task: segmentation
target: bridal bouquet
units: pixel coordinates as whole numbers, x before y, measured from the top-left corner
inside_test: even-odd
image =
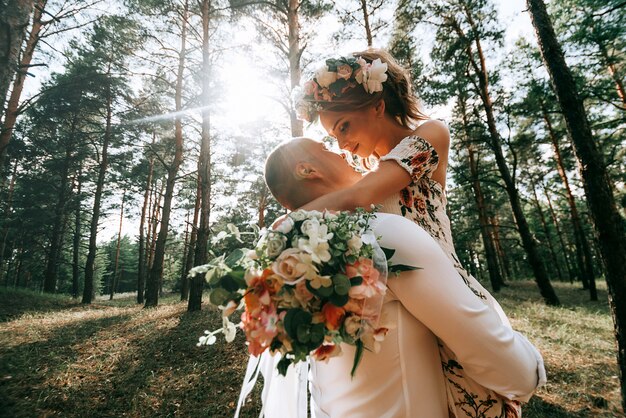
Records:
[[[197,345],[209,345],[215,343],[217,334],[222,333],[229,342],[234,339],[237,327],[245,333],[250,354],[257,356],[266,350],[283,354],[278,366],[278,372],[285,376],[289,364],[305,360],[309,356],[318,360],[325,360],[341,354],[340,343],[347,343],[356,346],[353,375],[365,348],[376,352],[388,329],[378,324],[383,299],[386,291],[387,259],[372,234],[368,232],[369,222],[374,215],[365,211],[333,213],[294,211],[274,230],[263,231],[254,250],[237,249],[229,254],[215,258],[209,264],[193,268],[189,275],[205,274],[209,289],[209,301],[223,312],[223,327],[213,332],[206,331]],[[237,309],[243,309],[240,321],[237,325],[228,319]],[[394,270],[399,271],[412,268],[405,266],[395,266]],[[230,225],[231,233],[239,234],[237,229]]]

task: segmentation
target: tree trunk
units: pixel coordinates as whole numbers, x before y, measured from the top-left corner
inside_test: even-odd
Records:
[[[108,164],[108,149],[112,134],[112,98],[110,85],[107,90],[106,105],[106,120],[105,129],[98,175],[94,197],[93,211],[90,226],[89,248],[86,261],[82,304],[90,304],[93,299],[95,290],[94,287],[94,273],[97,248],[97,240],[98,227],[104,183]],[[110,66],[106,75],[110,76]]]
[[[77,184],[74,220],[73,249],[72,247],[72,298],[77,299],[79,295],[79,279],[80,275],[79,264],[81,233],[81,210],[82,168],[82,164],[80,164],[78,170],[76,177],[78,184]]]
[[[551,78],[553,86],[565,118],[568,132],[572,140],[580,169],[587,200],[594,222],[605,267],[611,309],[615,326],[615,334],[618,346],[618,362],[620,369],[620,376],[622,399],[622,406],[626,411],[626,328],[626,252],[626,237],[624,233],[624,222],[617,209],[609,176],[601,154],[596,146],[583,104],[578,96],[575,81],[565,61],[561,47],[557,39],[543,0],[527,0],[527,4],[537,36],[542,56]]]
[[[291,91],[300,84],[301,74],[300,62],[304,48],[300,48],[300,27],[298,13],[300,4],[300,0],[288,0],[287,16],[288,26],[288,49],[289,72],[291,87]],[[297,118],[294,108],[290,107],[291,133],[293,137],[299,137],[303,136],[303,122]],[[208,39],[207,46],[208,48]]]
[[[144,295],[146,276],[147,259],[145,251],[146,251],[146,242],[149,241],[149,233],[147,239],[145,236],[145,226],[146,216],[149,206],[149,199],[152,182],[152,178],[154,166],[154,158],[150,156],[148,174],[146,182],[146,188],[144,192],[144,199],[141,213],[139,231],[138,267],[137,286],[137,304],[144,304]],[[152,145],[155,145],[156,135],[157,134],[153,133],[152,140]]]
[[[12,209],[12,204],[17,172],[18,165],[18,161],[16,158],[14,165],[10,183],[9,184],[8,194],[7,196],[6,205],[4,209],[5,223],[2,230],[0,237],[0,279],[2,278],[4,269],[4,265],[5,257],[4,257],[9,231],[9,222]],[[8,281],[8,270],[6,278]]]
[[[173,160],[168,169],[161,221],[161,225],[156,243],[153,264],[150,270],[146,285],[145,307],[154,307],[158,305],[160,283],[162,279],[166,240],[168,235],[171,207],[176,179],[178,171],[183,159],[183,145],[182,118],[179,112],[182,110],[182,93],[186,54],[186,43],[188,12],[188,1],[185,1],[182,17],[181,44],[179,59],[175,97],[175,104],[177,115],[175,121],[175,152]]]
[[[488,74],[480,40],[476,36],[473,40],[476,45],[479,63],[476,63],[472,49],[471,44],[467,45],[466,51],[469,61],[479,81],[479,92],[487,119],[487,123],[490,136],[490,146],[494,154],[496,163],[508,194],[515,221],[519,231],[523,246],[534,274],[535,280],[545,301],[549,305],[560,305],[559,300],[552,287],[537,248],[536,242],[531,232],[522,208],[517,188],[509,170],[502,148],[501,140],[497,128],[489,88]],[[467,39],[457,21],[451,19],[450,23],[461,39]],[[467,18],[475,34],[479,33],[475,28],[476,26],[470,12],[466,9]]]
[[[495,214],[488,220],[492,226],[493,238],[495,248],[498,255],[499,264],[501,268],[502,277],[508,280],[512,278],[512,272],[510,264],[509,257],[505,253],[501,244],[500,233],[500,225],[498,216]],[[502,284],[507,287],[506,281]]]
[[[551,235],[540,203],[537,195],[536,186],[531,178],[531,186],[534,198],[533,200],[538,212],[540,219],[544,232],[546,238],[546,242],[553,262],[553,266],[556,271],[559,281],[563,281],[563,277],[555,251],[553,246],[552,241]]]
[[[114,264],[114,268],[113,277],[111,282],[110,295],[109,300],[113,300],[114,294],[118,285],[118,272],[120,252],[121,240],[122,228],[123,224],[124,206],[125,201],[126,189],[124,189],[123,192],[120,210],[120,218],[119,223],[118,236],[116,246],[116,254]]]
[[[69,172],[72,154],[70,145],[66,145],[65,157],[61,171],[60,188],[57,203],[55,209],[54,221],[50,243],[50,248],[48,254],[47,266],[44,275],[43,291],[47,293],[54,293],[56,290],[58,266],[61,249],[62,233],[63,225],[65,221],[66,211],[67,192],[69,177]]]
[[[152,268],[156,244],[157,231],[160,220],[160,216],[161,200],[164,194],[164,189],[165,183],[161,182],[159,191],[156,190],[156,186],[158,182],[156,182],[152,191],[153,200],[152,198],[152,207],[151,211],[152,215],[150,221],[150,235],[148,241],[149,244],[147,250],[148,270]]]
[[[590,293],[590,298],[593,302],[598,300],[591,251],[580,220],[574,197],[570,187],[560,149],[558,139],[554,131],[547,111],[542,104],[542,112],[544,121],[546,125],[553,148],[557,165],[557,170],[565,188],[570,211],[571,220],[573,228],[575,240],[578,266],[583,284],[588,283],[585,288],[589,287]]]
[[[363,15],[363,24],[365,29],[366,35],[367,44],[368,48],[372,47],[373,46],[373,42],[371,29],[369,21],[369,14],[367,8],[367,0],[361,0],[361,8]]]
[[[491,285],[494,292],[500,291],[503,280],[501,276],[497,261],[497,255],[493,243],[491,231],[491,226],[488,221],[488,217],[485,199],[482,190],[479,178],[478,167],[478,162],[476,158],[476,151],[470,140],[470,136],[468,132],[468,123],[466,110],[465,97],[460,94],[459,99],[460,112],[462,116],[464,140],[468,154],[468,162],[469,166],[473,192],[478,211],[478,215],[481,234],[483,241]]]
[[[566,266],[568,271],[568,275],[572,284],[574,280],[575,275],[568,256],[569,252],[566,244],[564,239],[564,235],[561,229],[550,197],[548,191],[544,186],[544,194],[547,200],[548,204],[549,211],[558,236],[561,248],[566,262]]]
[[[28,69],[32,60],[33,54],[38,42],[42,24],[41,20],[43,11],[46,5],[47,0],[37,0],[34,8],[33,19],[30,32],[16,73],[1,129],[0,130],[0,167],[6,156],[6,152],[18,114],[19,99],[20,99]],[[1,96],[3,104],[6,97],[6,91],[4,96]],[[32,8],[33,1],[30,2]],[[3,90],[0,90],[1,95]]]
[[[10,84],[18,67],[18,62],[26,28],[27,28],[32,10],[33,10],[34,0],[7,0],[6,7],[0,14],[0,109],[3,109]],[[5,152],[0,149],[3,156]]]
[[[193,221],[191,225],[190,239],[185,260],[184,270],[182,274],[181,296],[181,300],[189,300],[190,279],[187,274],[195,264],[194,256],[197,238],[197,228],[201,199],[201,193],[200,180],[198,177],[197,181],[196,196],[194,208]]]
[[[210,47],[209,42],[210,0],[202,0],[202,27],[203,31],[202,54],[202,72],[203,76],[201,97],[202,115],[201,149],[198,164],[201,200],[200,205],[200,218],[194,260],[194,265],[201,265],[207,263],[207,247],[210,230],[211,190],[211,159],[210,126]],[[191,279],[188,306],[188,311],[201,311],[204,275],[197,275]],[[294,1],[289,0],[290,8]]]

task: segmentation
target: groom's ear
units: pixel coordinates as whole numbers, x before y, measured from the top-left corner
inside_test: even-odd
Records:
[[[316,179],[321,177],[319,172],[314,165],[309,162],[300,161],[302,162],[297,163],[295,169],[295,175],[298,180],[310,179]]]

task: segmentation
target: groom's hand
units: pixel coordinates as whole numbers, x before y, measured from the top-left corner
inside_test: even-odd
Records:
[[[282,215],[275,220],[270,227],[270,229],[274,230],[276,229],[287,219],[288,215],[289,214],[286,214]]]

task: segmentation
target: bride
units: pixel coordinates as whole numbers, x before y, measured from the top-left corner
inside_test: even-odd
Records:
[[[490,390],[495,395],[479,402],[469,394],[455,409],[466,413],[466,417],[487,418],[508,416],[508,411],[493,406],[529,400],[536,388],[546,382],[542,356],[524,336],[512,330],[506,317],[495,300],[487,305],[459,279],[457,270],[441,248],[425,230],[402,216],[379,213],[371,226],[382,246],[395,249],[392,263],[420,266],[418,270],[404,272],[388,279],[388,290],[382,314],[386,322],[394,325],[380,345],[379,352],[365,352],[355,375],[351,377],[353,346],[342,346],[343,355],[323,362],[311,361],[308,375],[305,367],[292,368],[285,378],[277,376],[273,367],[276,360],[267,353],[259,364],[265,380],[262,415],[269,417],[305,417],[307,413],[306,385],[307,377],[311,396],[311,415],[317,418],[336,417],[390,417],[446,418],[453,415],[448,403],[451,381],[443,374],[463,370],[468,386]],[[360,176],[338,155],[325,149],[321,143],[306,138],[296,138],[282,144],[271,153],[266,164],[266,181],[272,192],[285,207],[294,209],[293,199],[308,202],[326,194],[340,190],[359,180]],[[451,351],[453,360],[441,364],[440,343]],[[258,367],[252,361],[250,369]]]

